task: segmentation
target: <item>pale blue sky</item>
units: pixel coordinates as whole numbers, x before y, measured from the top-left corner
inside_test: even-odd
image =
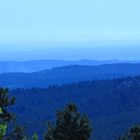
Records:
[[[26,42],[37,41],[56,42],[60,41],[61,42],[86,41],[101,40],[140,40],[140,0],[0,0],[0,42]]]
[[[98,59],[102,60],[107,59],[140,60],[140,0],[0,0],[0,60],[18,60],[41,59]]]

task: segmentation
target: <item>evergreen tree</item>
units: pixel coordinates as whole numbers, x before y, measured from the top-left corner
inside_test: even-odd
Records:
[[[10,98],[8,94],[8,89],[4,88],[0,88],[0,140],[23,140],[25,139],[24,128],[22,126],[18,126],[16,125],[13,129],[11,133],[7,134],[7,128],[10,122],[11,122],[16,120],[16,118],[15,114],[14,114],[10,112],[9,112],[8,108],[11,106],[15,104],[16,99],[14,97]]]
[[[8,123],[15,119],[15,115],[12,113],[8,111],[8,107],[12,105],[14,105],[15,101],[15,98],[9,98],[8,95],[8,89],[0,88],[0,140],[4,139],[4,138],[6,134]]]
[[[25,127],[18,125],[14,127],[12,131],[8,136],[6,139],[7,140],[26,140],[25,131]]]
[[[129,130],[122,138],[119,138],[119,140],[140,140],[140,127],[138,126],[136,126],[130,129]]]
[[[90,137],[92,130],[90,123],[86,115],[81,115],[78,111],[76,106],[72,104],[68,104],[63,111],[59,111],[57,112],[57,116],[56,125],[54,127],[49,123],[48,127],[48,131],[46,135],[45,136],[45,140],[88,140]]]
[[[15,119],[15,115],[12,113],[8,111],[8,107],[15,104],[15,98],[14,97],[10,98],[9,99],[8,93],[8,89],[0,88],[0,124],[3,124],[8,123],[13,120]]]

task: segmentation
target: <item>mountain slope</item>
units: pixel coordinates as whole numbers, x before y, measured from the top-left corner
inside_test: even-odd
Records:
[[[17,98],[17,102],[15,106],[14,110],[18,115],[19,121],[26,125],[29,132],[31,134],[34,132],[38,132],[40,135],[45,131],[47,122],[55,120],[55,114],[56,110],[61,109],[68,103],[76,103],[80,111],[86,113],[91,121],[93,128],[93,139],[98,140],[117,140],[119,136],[125,132],[129,128],[136,124],[140,124],[140,76],[137,77],[131,78],[132,77],[110,80],[99,80],[83,82],[75,83],[68,85],[64,85],[60,87],[56,86],[52,86],[47,89],[39,89],[35,88],[29,89],[23,89],[11,90],[11,94]]]
[[[69,65],[91,65],[89,66],[98,65],[106,64],[121,63],[128,63],[126,62],[133,63],[138,63],[138,61],[121,61],[115,60],[105,61],[89,60],[82,60],[72,61],[56,60],[35,60],[33,61],[25,61],[21,62],[15,61],[0,61],[0,73],[18,72],[33,72],[40,71],[46,69],[51,69],[55,67],[59,67]]]
[[[75,65],[62,67],[54,68],[50,70],[46,70],[32,73],[12,73],[0,74],[0,86],[12,88],[22,88],[22,87],[26,88],[35,87],[41,87],[45,88],[49,86],[50,85],[58,85],[67,84],[71,83],[85,80],[100,79],[109,79],[121,77],[132,76],[139,75],[140,73],[140,64],[107,64],[109,65],[91,66],[81,66]]]

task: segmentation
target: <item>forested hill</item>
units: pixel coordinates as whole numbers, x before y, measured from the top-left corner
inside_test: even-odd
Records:
[[[140,76],[136,77],[132,77],[124,78],[109,80],[96,80],[84,82],[75,83],[68,85],[64,85],[60,87],[58,86],[51,86],[46,89],[35,88],[29,89],[22,89],[12,90],[11,93],[12,95],[16,96],[17,100],[15,107],[15,111],[18,115],[19,121],[26,125],[28,131],[31,135],[34,132],[38,132],[39,134],[43,133],[46,126],[46,122],[55,120],[55,112],[60,109],[64,107],[67,103],[73,103],[77,104],[80,111],[86,113],[91,121],[94,129],[92,139],[99,140],[117,140],[120,135],[124,134],[125,131],[132,126],[140,124]]]
[[[76,61],[72,60],[74,61],[70,60],[72,61],[64,60],[53,60],[49,59],[51,60],[40,60],[24,61],[0,61],[0,73],[18,72],[34,72],[46,69],[51,69],[55,67],[58,67],[72,65],[87,65],[91,66],[96,65],[108,64],[119,63],[139,63],[139,61],[125,61],[113,60],[105,61],[89,60],[78,60]]]
[[[84,66],[74,65],[61,67],[50,69],[52,70],[45,70],[37,72],[31,73],[14,73],[0,74],[0,86],[4,87],[15,88],[24,88],[39,87],[44,88],[48,87],[50,85],[60,85],[67,84],[71,83],[76,82],[95,79],[109,79],[121,77],[131,76],[135,76],[140,74],[140,64],[107,64],[109,65],[91,66]]]

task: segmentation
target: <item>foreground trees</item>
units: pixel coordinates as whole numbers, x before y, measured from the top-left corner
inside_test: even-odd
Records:
[[[76,106],[72,104],[68,104],[63,111],[59,111],[57,112],[57,116],[56,125],[54,126],[53,127],[50,123],[48,126],[48,131],[46,135],[45,136],[45,140],[88,140],[90,137],[92,130],[90,123],[86,115],[81,115],[78,111]],[[10,98],[8,94],[8,89],[0,88],[0,140],[27,140],[27,138],[24,133],[25,129],[24,127],[17,125],[12,126],[14,127],[10,127],[10,131],[8,130],[9,126],[9,123],[14,122],[15,125],[16,117],[14,113],[9,112],[9,107],[15,104],[15,98]],[[38,140],[38,135],[35,133],[32,138],[34,140]]]
[[[140,140],[140,127],[138,126],[136,126],[130,129],[129,130],[122,138],[119,138],[119,140]]]
[[[13,105],[14,105],[16,100],[15,99],[14,97],[10,98],[8,95],[8,89],[2,88],[0,88],[0,140],[21,140],[25,139],[24,128],[22,126],[18,126],[18,125],[13,126],[13,129],[11,126],[11,132],[10,132],[7,134],[8,127],[9,123],[14,122],[15,122],[16,118],[15,114],[12,113],[8,111],[8,108]]]
[[[8,95],[8,89],[6,89],[0,88],[0,140],[4,139],[4,138],[6,134],[8,123],[14,120],[15,119],[15,115],[8,111],[8,107],[12,105],[14,105],[15,101],[15,98],[9,98]]]
[[[11,106],[15,104],[15,98],[13,97],[14,98],[9,98],[8,95],[8,89],[6,89],[0,88],[0,124],[6,124],[15,119],[16,118],[14,114],[8,111],[9,106]]]
[[[56,120],[55,125],[48,124],[48,130],[45,136],[45,140],[87,140],[90,138],[92,130],[90,123],[88,119],[85,115],[79,113],[76,106],[73,104],[69,104],[63,109],[65,110],[59,111],[57,112],[57,116]],[[27,138],[25,135],[25,129],[23,126],[15,125],[12,128],[11,123],[11,122],[15,122],[13,123],[16,124],[15,119],[16,121],[16,117],[15,114],[14,114],[9,111],[9,107],[14,105],[15,103],[15,98],[13,98],[9,97],[8,92],[8,90],[3,88],[0,88],[0,140],[29,140],[27,139],[38,140],[39,138],[38,136],[35,132],[34,135],[33,134],[32,138]],[[118,139],[120,140],[140,140],[140,127],[138,126],[136,126],[132,128],[122,137]],[[10,124],[10,130],[9,127],[9,122]]]
[[[57,114],[57,118],[55,126],[52,126],[49,122],[48,127],[48,131],[46,135],[45,136],[45,140],[87,140],[89,139],[91,135],[92,129],[90,125],[90,123],[86,115],[81,115],[78,111],[75,105],[71,104],[67,105],[63,111],[58,111]]]

